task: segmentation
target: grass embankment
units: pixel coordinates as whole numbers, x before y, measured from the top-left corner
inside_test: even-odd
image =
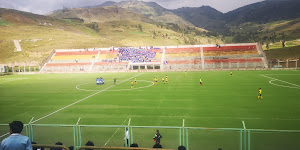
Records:
[[[300,46],[296,46],[292,47],[289,47],[274,49],[266,51],[265,52],[267,56],[268,59],[299,59],[300,57]]]

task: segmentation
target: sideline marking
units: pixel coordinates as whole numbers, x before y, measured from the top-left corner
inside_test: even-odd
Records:
[[[294,84],[289,82],[274,78],[264,75],[261,75],[261,76],[272,79],[272,80],[269,81],[270,84],[277,86],[285,87],[289,88],[293,88],[300,89],[300,85]],[[273,83],[272,82],[272,81],[276,81],[276,80],[289,84],[294,86],[295,87],[288,86],[280,85]]]
[[[104,145],[105,147],[107,145],[114,136],[118,131],[120,128],[120,126],[108,140]],[[126,121],[128,117],[123,121],[124,122],[120,125],[123,125]]]
[[[0,78],[1,79],[10,79],[12,80],[4,81],[0,82],[0,83],[9,82],[17,81],[22,80],[29,79],[27,78]]]
[[[133,115],[129,116],[132,117],[141,117],[160,118],[158,117],[167,118],[185,118],[189,119],[189,118],[210,119],[236,119],[241,120],[245,119],[252,120],[262,120],[260,119],[267,120],[288,120],[295,121],[300,120],[300,119],[294,118],[296,119],[282,118],[255,118],[239,117],[201,117],[185,116],[145,116]]]
[[[52,115],[71,106],[87,99],[104,91],[110,88],[122,83],[127,81],[133,78],[140,76],[141,75],[145,73],[142,73],[137,75],[122,81],[119,83],[115,85],[113,85],[97,92],[86,97],[82,99],[68,105],[53,112],[34,121],[30,122],[32,123],[35,123],[36,122]],[[1,138],[9,134],[9,131],[8,133],[1,135],[0,138]]]
[[[143,80],[136,80],[139,81],[148,82],[152,84],[145,86],[137,88],[124,89],[114,90],[105,90],[108,91],[124,91],[138,89],[146,88],[154,85],[155,84],[151,81]],[[98,90],[90,90],[78,88],[82,85],[87,85],[85,84],[95,83],[93,82],[87,82],[89,83],[79,84],[81,85],[76,85],[76,89],[84,91],[100,91]]]

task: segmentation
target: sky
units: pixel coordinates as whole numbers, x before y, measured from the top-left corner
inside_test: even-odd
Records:
[[[98,5],[101,4],[106,1],[113,1],[118,2],[122,0],[0,0],[0,8],[7,8],[30,12],[37,14],[41,14],[43,15],[48,13],[54,10],[61,9],[65,6],[69,8],[88,6]],[[224,13],[246,5],[258,2],[264,0],[142,0],[145,1],[151,1],[155,2],[164,7],[170,9],[174,9],[182,7],[201,7],[202,5],[209,6],[210,6]]]

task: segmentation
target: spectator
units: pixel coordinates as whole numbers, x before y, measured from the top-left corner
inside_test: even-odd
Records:
[[[124,138],[125,142],[124,147],[127,143],[127,146],[129,146],[129,132],[127,127],[126,130],[125,137]]]
[[[158,143],[157,143],[152,147],[155,148],[162,148],[162,146]]]
[[[73,150],[74,148],[75,147],[71,146],[67,148],[69,148],[69,150]]]
[[[50,148],[50,150],[64,150],[61,148]],[[63,145],[63,143],[59,142],[58,142],[54,145]]]
[[[39,147],[33,147],[32,150],[45,150],[45,148]],[[31,144],[38,144],[35,142],[31,142]]]
[[[94,143],[92,141],[88,141],[85,146],[94,146]],[[91,149],[84,149],[87,150],[93,150]]]
[[[11,135],[3,140],[1,144],[0,150],[31,150],[32,148],[32,146],[29,138],[20,134],[22,132],[23,128],[23,123],[20,121],[13,121],[13,122],[9,124],[10,128],[10,133]]]
[[[185,146],[180,146],[179,145],[178,150],[186,150]]]
[[[138,147],[138,144],[134,143],[129,146],[131,147]]]
[[[160,140],[162,137],[160,133],[159,134],[159,130],[155,131],[158,132],[154,135],[156,136],[152,138],[155,140],[156,144],[160,144]]]

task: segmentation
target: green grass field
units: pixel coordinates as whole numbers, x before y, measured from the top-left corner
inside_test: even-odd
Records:
[[[231,78],[228,71],[194,72],[188,72],[186,78],[183,72],[127,73],[67,74],[12,75],[0,77],[0,124],[7,124],[15,120],[20,120],[24,123],[28,123],[33,116],[38,121],[33,124],[59,124],[74,125],[80,117],[80,125],[127,125],[130,117],[132,126],[182,126],[183,119],[185,119],[185,127],[232,128],[243,128],[242,121],[245,121],[247,129],[300,130],[300,70],[291,70],[289,71],[234,71]],[[189,129],[189,146],[192,150],[196,149],[215,150],[220,147],[224,149],[238,150],[240,146],[240,131],[218,131]],[[257,150],[295,148],[299,148],[300,133],[251,132],[251,148]],[[82,145],[89,139],[99,146],[123,146],[124,128],[118,128],[82,127]],[[35,141],[39,143],[50,144],[60,141],[67,145],[73,145],[73,127],[45,127],[35,126],[34,131]],[[153,146],[152,138],[155,133],[156,128],[133,128],[133,141],[138,143],[140,147],[149,147]],[[176,149],[179,144],[179,129],[159,129],[163,137],[161,142],[164,148],[171,148]],[[105,78],[106,85],[95,85],[95,79],[100,76]],[[129,88],[134,76],[137,76],[137,83],[133,89]],[[262,88],[263,100],[257,100],[258,88]],[[161,79],[168,75],[170,83],[163,85]],[[159,81],[158,85],[152,85],[153,77],[158,77]],[[1,135],[8,131],[7,127],[0,127]],[[201,76],[205,85],[199,86],[199,80]],[[116,87],[113,84],[113,78],[118,78]]]

